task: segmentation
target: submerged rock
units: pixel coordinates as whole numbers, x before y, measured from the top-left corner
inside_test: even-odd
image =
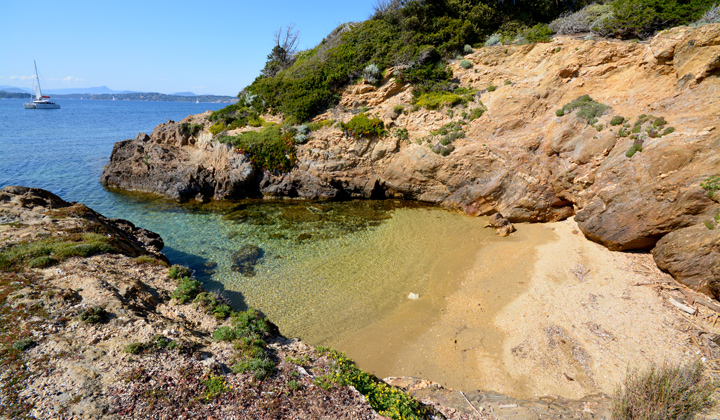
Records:
[[[264,257],[264,251],[260,247],[253,245],[246,245],[242,247],[231,256],[232,264],[231,269],[244,275],[244,276],[251,277],[256,275],[254,269],[259,260]]]

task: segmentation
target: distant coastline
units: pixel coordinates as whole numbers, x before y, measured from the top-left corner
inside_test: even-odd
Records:
[[[53,99],[76,99],[99,100],[121,100],[144,101],[186,102],[215,103],[234,103],[239,100],[235,97],[230,96],[208,95],[185,96],[179,95],[169,95],[153,92],[133,92],[135,93],[112,94],[55,94],[51,95]],[[0,99],[22,99],[31,97],[29,93],[22,93],[8,92],[0,90]]]

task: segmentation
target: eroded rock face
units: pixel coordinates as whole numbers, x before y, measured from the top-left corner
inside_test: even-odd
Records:
[[[109,187],[155,192],[177,200],[203,200],[256,196],[319,199],[395,197],[437,203],[475,215],[503,214],[510,222],[538,222],[562,220],[574,214],[583,234],[613,250],[652,249],[661,238],[677,230],[697,225],[717,213],[719,204],[709,199],[699,183],[720,171],[720,100],[716,99],[720,90],[720,24],[692,28],[676,28],[657,35],[649,44],[614,41],[587,42],[559,36],[552,43],[483,48],[465,57],[475,65],[468,70],[455,63],[450,64],[461,85],[478,91],[466,108],[411,111],[412,90],[387,78],[381,86],[357,85],[346,88],[339,106],[316,118],[349,121],[361,105],[369,107],[368,113],[382,118],[390,134],[382,138],[351,138],[336,128],[326,127],[310,134],[308,141],[297,148],[297,166],[288,174],[257,173],[241,155],[222,152],[207,131],[186,139],[178,123],[161,124],[151,135],[117,144],[102,182]],[[644,135],[641,150],[630,157],[626,154],[635,141],[619,130],[630,131],[640,115],[662,116],[675,131],[664,135]],[[584,94],[610,107],[592,126],[574,110],[558,118],[554,111]],[[453,140],[454,150],[447,157],[433,152],[431,134],[451,122],[463,122],[465,137]],[[461,115],[481,106],[480,101],[488,111],[471,122]],[[626,127],[610,125],[613,116],[622,116],[630,123]],[[407,129],[407,141],[393,134],[397,127]],[[209,124],[204,114],[183,120]],[[681,282],[685,271],[677,270],[677,277]],[[394,111],[401,104],[406,112]],[[498,88],[487,92],[490,83]]]
[[[661,269],[667,271],[676,278],[682,279],[683,283],[691,288],[711,295],[720,299],[720,229],[716,228],[710,229],[704,224],[698,224],[671,232],[659,240],[652,252],[656,262]]]

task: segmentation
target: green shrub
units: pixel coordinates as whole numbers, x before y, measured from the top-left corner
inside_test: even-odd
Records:
[[[394,134],[397,139],[402,140],[408,140],[409,138],[409,133],[407,129],[403,127],[394,130]]]
[[[316,122],[310,123],[307,124],[308,129],[312,132],[312,131],[316,131],[324,127],[328,127],[333,125],[335,121],[331,119],[327,119]]]
[[[349,384],[359,391],[366,399],[373,409],[383,416],[398,420],[403,419],[413,419],[417,420],[429,418],[432,411],[423,405],[414,398],[398,388],[389,385],[376,377],[357,368],[354,363],[343,354],[334,350],[318,347],[318,351],[325,354],[334,361],[335,376],[331,375],[316,378],[316,385],[328,391],[336,381],[341,385]]]
[[[713,199],[714,192],[720,189],[720,175],[716,176],[711,176],[707,178],[702,182],[700,183],[700,187],[708,191],[708,197]]]
[[[201,291],[201,287],[200,282],[194,279],[185,277],[180,280],[178,286],[171,296],[172,298],[176,299],[178,303],[183,304],[187,303],[193,300]]]
[[[229,305],[225,304],[218,304],[212,311],[213,315],[219,320],[225,319],[232,315],[232,309]]]
[[[226,378],[223,376],[211,376],[208,378],[201,381],[206,388],[203,398],[206,400],[214,399],[229,391],[229,388],[227,387]]]
[[[703,376],[704,366],[700,360],[684,365],[671,365],[667,363],[660,367],[652,363],[647,371],[641,372],[637,370],[629,371],[622,387],[618,387],[613,397],[612,415],[614,419],[637,420],[689,419],[714,405],[712,395],[717,386],[712,381]]]
[[[17,351],[24,351],[36,345],[36,342],[31,338],[26,338],[15,341],[12,345],[12,348]]]
[[[195,123],[190,123],[186,122],[180,124],[180,130],[181,132],[190,136],[195,136],[204,128],[203,124]]]
[[[490,92],[492,92],[496,90],[496,86],[495,86],[492,84],[491,84],[487,87],[487,91]]]
[[[86,309],[80,313],[79,318],[83,322],[92,324],[99,323],[107,318],[108,314],[104,308],[100,306],[95,306]]]
[[[494,46],[503,44],[501,40],[502,36],[500,33],[494,33],[492,34],[486,38],[484,45],[486,47]]]
[[[632,158],[636,152],[641,152],[642,150],[642,145],[638,143],[634,143],[628,150],[625,154],[627,158]]]
[[[223,143],[231,143],[242,153],[246,155],[257,169],[266,169],[272,171],[285,172],[289,172],[295,164],[296,158],[296,149],[294,143],[293,135],[290,133],[281,134],[281,129],[276,126],[268,126],[258,132],[254,131],[243,132],[236,136],[230,136],[222,137],[219,141]]]
[[[602,115],[610,107],[595,101],[588,95],[584,95],[567,104],[555,112],[557,116],[563,116],[577,109],[577,115],[589,124],[594,124],[598,121],[596,119]]]
[[[470,54],[474,52],[474,51],[471,45],[466,44],[463,48],[463,52],[466,54]]]
[[[714,230],[715,225],[714,224],[712,220],[708,220],[704,222],[706,223],[705,224],[708,230]]]
[[[469,69],[474,65],[468,60],[462,60],[460,64],[464,69]]]
[[[9,245],[0,251],[0,271],[16,270],[26,264],[30,267],[37,268],[45,268],[62,262],[73,257],[88,257],[102,253],[119,253],[114,244],[114,239],[105,235],[94,233],[83,233],[66,237],[53,237],[32,241],[18,243]]]
[[[675,128],[673,127],[667,127],[662,133],[660,137],[661,137],[665,135],[669,134],[675,131]]]
[[[189,268],[183,266],[177,265],[172,265],[168,270],[168,276],[172,279],[181,279],[187,277],[191,277],[192,274]]]
[[[472,121],[482,116],[487,110],[487,108],[480,101],[479,105],[481,106],[474,108],[471,109],[469,114],[468,115],[468,121]]]
[[[275,369],[275,363],[266,357],[260,358],[251,358],[240,361],[231,368],[234,373],[241,374],[248,372],[252,372],[255,379],[258,380],[262,380],[272,375]]]
[[[714,4],[716,0],[616,0],[612,2],[613,10],[612,17],[608,19],[607,24],[610,34],[626,38],[643,38],[648,37],[660,30],[686,24],[701,18],[702,14]]]
[[[621,127],[618,131],[618,136],[621,137],[627,137],[630,133],[625,127]]]
[[[209,128],[209,132],[214,135],[216,135],[222,132],[226,129],[226,125],[224,123],[220,122],[216,122]]]
[[[699,26],[716,23],[720,23],[720,3],[716,3],[707,10],[700,19],[693,24]]]
[[[615,116],[611,119],[610,124],[612,126],[616,126],[624,123],[625,121],[624,117],[618,115],[616,116]]]
[[[124,351],[127,353],[135,355],[139,354],[143,352],[145,348],[145,344],[138,342],[134,342],[125,346]]]
[[[403,112],[404,110],[404,106],[402,105],[397,105],[393,107],[393,112],[397,114],[399,114]]]
[[[348,123],[341,123],[341,128],[349,135],[356,138],[361,138],[367,136],[376,136],[380,137],[386,134],[383,122],[379,119],[375,118],[369,118],[366,114],[361,112],[353,117]]]
[[[545,24],[541,23],[537,23],[537,24],[521,32],[521,36],[531,43],[546,42],[550,42],[551,40],[552,30]]]
[[[418,97],[413,99],[413,104],[430,110],[436,110],[443,106],[454,106],[468,102],[472,99],[472,95],[463,95],[447,92],[430,92],[422,94]]]

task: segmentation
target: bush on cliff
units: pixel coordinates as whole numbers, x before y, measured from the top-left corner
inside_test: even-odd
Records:
[[[380,137],[385,135],[386,131],[384,127],[384,123],[379,119],[375,118],[370,118],[364,113],[360,113],[352,118],[348,123],[341,123],[341,127],[347,135],[358,138],[373,136]]]
[[[274,172],[289,172],[295,164],[296,156],[296,151],[292,133],[282,133],[280,127],[274,126],[268,126],[259,131],[250,131],[242,133],[236,136],[226,136],[219,139],[220,142],[233,144],[239,152],[247,155],[250,160],[257,169],[265,169]]]
[[[297,53],[292,65],[272,75],[261,75],[237,96],[242,99],[237,108],[248,107],[257,112],[282,113],[293,124],[305,121],[337,103],[339,89],[364,75],[372,64],[373,77],[389,67],[401,67],[405,69],[395,74],[401,81],[409,83],[424,92],[454,90],[451,73],[443,61],[466,51],[465,46],[479,43],[495,32],[516,34],[520,31],[527,31],[526,38],[544,40],[549,33],[544,27],[534,26],[540,22],[547,22],[566,11],[565,2],[522,0],[504,2],[470,0],[393,0],[378,8],[372,18],[364,22],[343,24],[334,30],[315,48]],[[585,0],[578,0],[573,3],[580,8]]]
[[[556,115],[561,117],[572,111],[577,110],[577,115],[591,125],[596,123],[598,118],[610,107],[594,100],[588,95],[584,95],[579,97],[556,111]]]

